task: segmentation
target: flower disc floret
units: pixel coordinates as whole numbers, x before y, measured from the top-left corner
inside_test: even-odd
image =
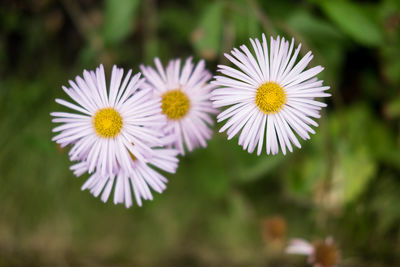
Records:
[[[257,89],[255,101],[259,109],[266,114],[275,113],[282,109],[283,106],[286,102],[286,94],[283,88],[278,84],[274,82],[267,82],[262,85]]]
[[[117,136],[121,131],[123,124],[123,120],[121,116],[118,111],[117,111],[113,108],[104,108],[99,110],[98,110],[93,117],[93,126],[98,136],[105,138],[113,138]]]
[[[162,103],[161,107],[162,109],[162,113],[166,115],[169,119],[174,120],[178,120],[183,118],[188,112],[190,108],[190,101],[186,94],[180,90],[178,89],[176,90],[172,90],[168,91],[162,95]]]

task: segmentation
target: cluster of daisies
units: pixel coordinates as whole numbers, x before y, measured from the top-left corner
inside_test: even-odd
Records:
[[[52,130],[58,134],[52,139],[62,147],[70,146],[69,157],[75,163],[70,168],[77,177],[89,172],[89,177],[82,187],[106,203],[113,191],[114,204],[123,203],[128,207],[132,206],[134,197],[140,207],[143,200],[152,200],[152,190],[160,193],[166,189],[167,180],[159,171],[175,173],[179,162],[178,155],[183,155],[198,147],[205,147],[212,136],[215,114],[218,122],[227,120],[220,132],[226,131],[229,139],[238,135],[238,143],[251,154],[255,151],[260,155],[264,147],[267,154],[276,154],[281,150],[283,154],[293,151],[293,146],[301,147],[298,137],[308,140],[315,131],[310,126],[319,126],[315,120],[320,117],[320,110],[327,105],[314,99],[329,96],[325,91],[330,88],[314,77],[324,69],[320,66],[305,70],[313,57],[311,51],[298,61],[301,45],[294,49],[294,40],[289,42],[282,38],[271,39],[269,45],[264,34],[262,40],[250,39],[253,53],[244,45],[225,55],[236,68],[219,64],[217,71],[221,74],[214,77],[206,68],[203,60],[195,64],[190,57],[183,63],[179,59],[171,60],[165,68],[157,57],[154,61],[155,67],[140,65],[141,73],[133,74],[130,69],[124,76],[124,70],[114,66],[108,84],[103,66],[99,66],[95,71],[84,71],[82,77],[78,76],[63,89],[72,101],[56,99],[57,103],[68,108],[71,112],[51,112],[52,122],[61,124]]]

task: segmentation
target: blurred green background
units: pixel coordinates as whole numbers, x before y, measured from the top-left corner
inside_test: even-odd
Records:
[[[299,237],[312,241],[332,236],[342,252],[340,266],[400,266],[400,134],[399,129],[400,107],[400,0],[369,1],[263,0],[190,1],[186,0],[84,0],[80,1],[64,0],[2,0],[0,8],[0,266],[307,266],[305,257],[284,254],[283,249],[288,238]],[[154,202],[145,202],[144,207],[127,209],[121,205],[105,204],[80,188],[85,178],[74,178],[66,152],[52,142],[50,112],[63,109],[53,101],[57,97],[68,98],[60,88],[85,69],[92,69],[102,62],[109,71],[113,64],[138,71],[139,63],[152,63],[153,57],[158,56],[165,62],[172,57],[206,58],[209,69],[214,72],[218,63],[227,63],[222,54],[235,46],[249,44],[248,37],[260,37],[263,32],[268,35],[292,37],[303,44],[303,55],[310,49],[316,55],[311,65],[323,65],[326,69],[320,76],[332,89],[317,132],[302,148],[286,156],[249,155],[237,145],[237,139],[227,142],[225,134],[215,134],[206,149],[200,149],[183,158],[176,175],[167,175],[169,182],[167,190],[161,195],[155,194]],[[279,218],[287,224],[271,230],[270,218]]]

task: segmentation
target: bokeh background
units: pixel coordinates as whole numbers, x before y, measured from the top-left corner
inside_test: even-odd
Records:
[[[227,0],[223,1],[183,0],[84,0],[80,1],[66,0],[2,0],[0,8],[0,266],[307,266],[305,257],[289,255],[282,252],[288,239],[298,237],[313,241],[333,237],[341,252],[340,266],[400,266],[400,138],[399,129],[400,107],[400,0],[367,1],[332,0]],[[139,63],[151,63],[156,55],[164,62],[173,57],[185,58],[192,55],[196,59],[205,58],[209,69],[214,72],[218,63],[227,63],[222,54],[237,45],[249,44],[248,37],[260,37],[263,32],[269,35],[291,37],[303,44],[302,55],[311,49],[315,55],[312,65],[323,65],[326,69],[320,76],[331,89],[332,97],[327,100],[328,108],[323,111],[316,134],[299,149],[286,156],[249,155],[237,145],[237,139],[227,142],[225,134],[217,134],[220,125],[216,125],[216,133],[206,149],[200,149],[182,158],[177,175],[167,175],[169,182],[167,191],[142,207],[127,209],[121,205],[105,204],[80,188],[86,177],[75,178],[69,170],[67,151],[53,144],[49,112],[63,109],[54,102],[55,97],[67,98],[60,88],[85,69],[92,69],[102,62],[109,71],[113,64],[139,71]]]

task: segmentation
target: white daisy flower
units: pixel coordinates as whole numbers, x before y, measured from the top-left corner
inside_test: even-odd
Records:
[[[250,40],[256,56],[244,45],[240,47],[242,51],[235,48],[230,53],[224,55],[240,70],[220,64],[218,71],[226,76],[216,76],[213,83],[220,87],[212,92],[213,106],[217,108],[224,107],[229,107],[218,115],[218,122],[229,119],[219,132],[227,131],[229,140],[240,132],[239,144],[251,154],[258,144],[257,154],[260,155],[265,137],[266,153],[278,154],[280,145],[282,152],[286,155],[286,147],[292,153],[292,143],[299,148],[301,147],[295,133],[303,139],[310,139],[309,133],[316,133],[310,126],[319,126],[312,118],[320,118],[319,110],[327,105],[313,98],[331,96],[323,91],[329,90],[329,86],[322,86],[323,82],[314,77],[324,69],[320,66],[305,70],[305,69],[314,56],[309,52],[295,65],[300,50],[301,44],[294,50],[294,40],[290,43],[283,38],[271,39],[269,52],[265,35],[263,34],[261,43],[258,39]]]
[[[175,173],[178,163],[177,155],[178,151],[174,149],[158,148],[152,148],[152,153],[145,157],[146,162],[141,160],[130,154],[130,162],[132,169],[131,173],[122,170],[115,170],[115,175],[103,175],[97,171],[89,177],[87,181],[82,186],[81,190],[89,189],[92,194],[97,198],[101,193],[101,200],[106,203],[114,187],[114,204],[123,203],[128,209],[132,204],[132,190],[138,206],[142,206],[142,199],[148,200],[152,200],[153,198],[150,188],[161,194],[166,188],[167,179],[151,167],[149,165],[170,173]],[[81,162],[72,166],[71,168],[76,176],[80,176],[88,170],[88,164],[85,162]]]
[[[205,64],[202,59],[195,67],[191,58],[187,59],[182,69],[180,59],[170,60],[165,71],[158,57],[155,60],[156,70],[149,66],[140,66],[142,72],[146,79],[146,86],[153,89],[156,95],[162,98],[162,113],[167,120],[167,124],[164,129],[165,134],[174,134],[176,139],[172,146],[179,150],[181,154],[185,153],[185,145],[189,152],[199,146],[206,147],[206,141],[211,138],[213,132],[211,128],[214,123],[211,114],[215,114],[217,110],[213,108],[210,99],[210,92],[216,87],[208,83],[212,76],[205,68]]]
[[[130,159],[130,154],[140,160],[145,162],[144,154],[150,153],[151,149],[147,143],[159,144],[160,132],[156,129],[165,124],[165,120],[161,113],[161,103],[159,98],[155,98],[149,90],[138,90],[145,80],[140,78],[140,74],[136,74],[131,78],[131,69],[127,74],[122,83],[123,70],[114,66],[112,72],[109,90],[107,90],[104,69],[102,65],[95,71],[83,71],[83,78],[77,76],[75,81],[69,81],[70,88],[63,86],[63,90],[68,94],[75,103],[56,98],[56,102],[73,110],[73,112],[54,112],[50,114],[55,117],[52,121],[56,123],[62,123],[62,125],[54,128],[52,132],[61,132],[52,139],[62,146],[73,145],[69,153],[71,160],[83,160],[87,162],[90,174],[95,170],[103,175],[111,175],[116,167],[121,168],[128,172],[132,170]]]
[[[301,239],[292,239],[286,249],[286,253],[291,254],[308,255],[308,263],[315,267],[336,267],[340,257],[340,253],[338,249],[334,243],[332,238],[328,237],[325,241],[317,241],[312,244],[305,240]]]

